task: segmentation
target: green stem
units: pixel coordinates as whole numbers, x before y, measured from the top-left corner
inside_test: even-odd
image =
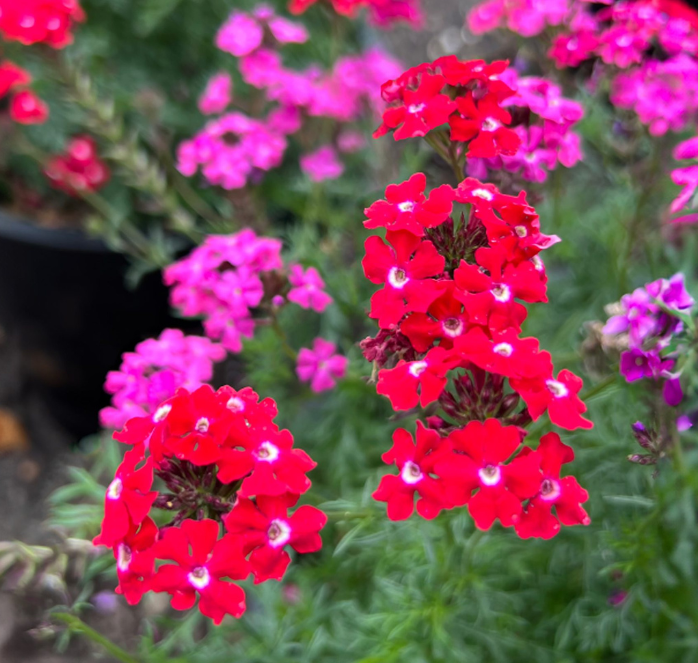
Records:
[[[616,375],[611,375],[606,378],[597,384],[592,387],[584,393],[579,395],[582,400],[587,400],[600,393],[604,391],[608,387],[612,385],[616,382]]]
[[[286,335],[277,318],[273,313],[272,315],[271,326],[281,343],[282,348],[288,357],[294,361],[295,364],[297,358],[297,353],[293,349],[288,342]]]
[[[86,624],[78,617],[69,613],[53,613],[52,616],[65,624],[70,632],[84,636],[100,646],[112,656],[123,663],[141,663],[141,661],[124,650],[104,636]]]

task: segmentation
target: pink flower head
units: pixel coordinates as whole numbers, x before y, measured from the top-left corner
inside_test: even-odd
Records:
[[[209,80],[205,89],[199,100],[199,109],[204,114],[214,114],[223,112],[231,102],[232,98],[232,78],[228,73],[222,72],[215,75]]]
[[[237,57],[245,56],[257,49],[261,45],[264,35],[263,28],[256,19],[243,12],[234,10],[220,29],[216,37],[216,47]]]
[[[324,291],[325,283],[315,268],[311,267],[304,271],[301,265],[296,264],[291,266],[289,276],[289,282],[292,287],[287,296],[288,301],[295,303],[306,309],[312,309],[320,313],[324,311],[327,306],[333,302],[332,298]]]
[[[335,386],[336,380],[344,377],[348,363],[348,358],[335,353],[336,347],[334,343],[317,337],[313,343],[313,349],[302,348],[298,354],[297,375],[302,382],[311,382],[311,389],[317,393],[331,389]]]
[[[344,166],[338,158],[337,154],[333,147],[326,145],[311,153],[304,155],[300,158],[300,164],[301,168],[309,177],[313,182],[321,182],[325,180],[336,179],[342,175],[344,171]]]

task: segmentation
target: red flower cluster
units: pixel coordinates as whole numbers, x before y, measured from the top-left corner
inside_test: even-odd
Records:
[[[109,181],[110,172],[107,166],[99,157],[95,141],[90,136],[78,136],[69,141],[64,155],[53,157],[46,165],[44,172],[53,186],[72,196],[79,196],[85,192],[96,192]]]
[[[28,45],[39,43],[45,43],[55,48],[62,48],[72,42],[73,38],[71,31],[73,24],[84,20],[85,16],[77,0],[0,0],[0,33],[5,39],[18,41],[23,44]]]
[[[49,114],[47,105],[26,87],[31,83],[31,77],[28,72],[9,61],[3,61],[0,65],[0,98],[11,93],[10,108],[10,115],[13,120],[22,124],[37,124],[45,122]]]
[[[445,184],[426,194],[426,178],[420,172],[401,184],[389,186],[384,199],[366,209],[366,228],[386,228],[385,240],[373,235],[365,241],[364,273],[371,282],[383,287],[372,296],[369,316],[379,321],[380,334],[361,343],[365,356],[379,370],[377,391],[389,398],[394,410],[428,408],[429,429],[418,423],[416,447],[406,430],[396,431],[393,449],[382,457],[386,463],[396,463],[401,474],[385,477],[373,497],[387,502],[390,519],[408,518],[413,510],[414,492],[419,493],[418,514],[431,519],[443,510],[467,504],[478,528],[488,529],[497,517],[504,526],[515,526],[519,536],[549,538],[557,533],[560,524],[588,524],[589,518],[579,504],[588,498],[572,477],[559,478],[560,465],[573,459],[572,451],[554,433],[543,437],[537,451],[521,446],[526,432],[522,427],[547,412],[552,423],[566,429],[591,428],[593,424],[582,416],[587,409],[578,396],[583,381],[565,369],[555,376],[550,353],[540,349],[537,338],[520,338],[521,326],[527,315],[525,303],[546,302],[547,275],[539,253],[560,240],[541,233],[539,217],[522,192],[516,196],[501,193],[495,186],[468,177],[455,188]],[[423,65],[384,85],[384,94],[400,102],[384,116],[384,129],[400,125],[395,137],[422,135],[449,118],[453,140],[466,140],[460,131],[476,107],[501,122],[496,103],[512,92],[498,78],[506,63],[460,62],[454,58],[445,58]],[[460,118],[450,114],[457,103],[442,92],[444,84],[457,92]],[[486,144],[498,150],[507,142],[501,133]],[[460,219],[451,217],[454,205],[467,206]]]
[[[392,129],[396,140],[422,136],[443,125],[449,124],[452,147],[460,155],[463,151],[463,144],[468,144],[467,157],[493,158],[499,155],[511,156],[517,153],[522,139],[508,126],[513,122],[510,113],[501,106],[501,102],[516,92],[499,78],[508,66],[507,60],[487,64],[482,60],[463,62],[453,56],[446,56],[410,69],[396,79],[386,82],[382,87],[382,97],[389,105],[383,114],[383,122],[373,137],[380,137]]]
[[[199,597],[199,610],[219,625],[226,613],[238,617],[245,611],[245,593],[233,580],[242,580],[252,573],[257,583],[270,579],[281,580],[291,559],[285,549],[286,544],[300,553],[316,552],[321,546],[320,532],[327,517],[313,506],[300,506],[290,516],[288,512],[311,485],[306,473],[316,465],[304,451],[293,448],[293,436],[272,422],[278,412],[273,399],[262,400],[249,387],[237,392],[228,386],[215,391],[206,384],[190,394],[185,388],[160,406],[152,416],[133,418],[113,437],[130,446],[105,495],[105,514],[101,531],[93,543],[113,548],[119,581],[117,592],[122,593],[130,604],[136,604],[146,591],[168,592],[174,609],[190,609]],[[153,507],[175,514],[168,526],[158,528],[148,514]],[[152,490],[155,476],[162,482],[161,490]]]
[[[404,429],[398,429],[393,436],[393,447],[382,456],[384,462],[397,465],[400,474],[384,476],[373,496],[377,500],[387,502],[388,517],[392,520],[408,519],[413,513],[415,492],[418,496],[417,512],[426,519],[435,518],[442,510],[466,505],[478,528],[487,531],[498,518],[503,527],[513,526],[521,538],[539,537],[549,539],[557,534],[561,523],[565,525],[589,524],[590,519],[580,504],[586,501],[588,496],[573,477],[560,477],[561,465],[574,459],[573,449],[563,444],[555,432],[543,436],[537,450],[520,446],[525,432],[515,426],[503,426],[496,418],[483,421],[474,421],[444,437],[418,422],[416,440]],[[551,512],[555,506],[556,516]]]

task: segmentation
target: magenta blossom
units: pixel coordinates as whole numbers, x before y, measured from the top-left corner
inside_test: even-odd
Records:
[[[333,300],[324,290],[325,284],[323,280],[316,269],[311,267],[304,271],[301,265],[296,264],[291,266],[289,276],[289,281],[292,287],[288,295],[288,300],[306,309],[312,309],[318,312],[322,312]]]
[[[302,348],[298,354],[297,367],[297,375],[302,382],[310,382],[312,390],[317,393],[331,389],[335,386],[337,379],[341,379],[345,375],[349,359],[341,355],[335,354],[336,348],[335,344],[320,338],[315,338],[312,349]]]
[[[344,166],[339,160],[335,151],[331,146],[323,146],[317,150],[301,157],[300,162],[301,169],[307,174],[312,181],[319,182],[330,179],[335,179],[341,176],[344,170]]]
[[[199,100],[199,109],[204,114],[215,114],[223,112],[231,102],[232,98],[232,78],[228,73],[222,72],[213,76],[208,82],[206,87]]]

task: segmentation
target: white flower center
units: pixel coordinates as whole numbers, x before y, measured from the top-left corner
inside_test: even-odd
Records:
[[[495,130],[502,126],[500,122],[493,118],[489,117],[482,122],[481,130],[488,132],[496,131]]]
[[[490,291],[494,298],[499,302],[508,302],[511,298],[511,292],[509,287],[505,284],[496,284]]]
[[[556,501],[561,496],[561,487],[558,481],[548,478],[547,478],[542,481],[540,489],[540,497],[544,500],[550,502]]]
[[[402,202],[397,205],[398,209],[402,212],[410,212],[414,210],[415,204],[413,201],[405,201],[403,202]]]
[[[562,398],[568,396],[569,392],[567,386],[560,382],[552,379],[546,380],[546,385],[548,389],[553,395],[556,398]]]
[[[463,331],[463,323],[460,319],[456,318],[449,318],[442,323],[442,327],[443,333],[447,336],[451,338],[457,337],[461,335]]]
[[[122,493],[123,489],[123,484],[120,478],[115,478],[109,485],[108,489],[106,494],[108,499],[113,500],[119,499]]]
[[[400,473],[401,479],[407,484],[412,485],[418,483],[423,478],[423,474],[418,465],[411,461],[406,461]]]
[[[408,112],[412,114],[415,114],[420,112],[425,108],[425,104],[421,103],[419,104],[413,104],[408,107]]]
[[[153,422],[158,423],[164,420],[172,410],[172,404],[166,404],[159,407],[155,412],[153,416]]]
[[[427,362],[422,360],[423,361],[418,361],[412,362],[408,370],[409,374],[416,378],[417,378],[426,370],[428,366]]]
[[[272,547],[276,548],[284,546],[290,539],[291,533],[291,529],[288,523],[278,519],[271,521],[271,522],[267,532],[269,543]]]
[[[501,471],[499,466],[488,465],[478,471],[478,475],[481,482],[486,486],[496,486],[501,480]]]
[[[209,419],[205,417],[201,417],[195,424],[195,430],[200,433],[205,433],[209,430],[210,424]]]
[[[117,550],[117,566],[118,570],[122,572],[126,572],[130,565],[132,558],[132,553],[130,548],[124,543],[119,543]]]
[[[544,264],[541,258],[537,255],[536,255],[531,258],[532,262],[536,271],[542,272],[545,269]]]
[[[528,231],[526,227],[521,225],[517,226],[516,225],[514,229],[517,236],[523,238],[527,236],[528,235]]]
[[[408,276],[404,270],[397,267],[392,267],[388,274],[387,281],[393,288],[398,289],[402,289],[406,285],[409,280]]]
[[[491,192],[483,188],[474,189],[471,193],[472,195],[487,201],[492,201],[494,198],[494,194]]]
[[[35,25],[35,20],[33,16],[29,15],[24,15],[19,23],[20,27],[27,29],[31,28]]]
[[[243,400],[238,397],[234,396],[227,401],[226,407],[230,410],[234,412],[242,412],[245,408],[245,404]]]
[[[211,580],[210,572],[204,567],[197,567],[190,572],[187,576],[189,583],[198,590],[202,590],[210,584]]]
[[[499,343],[493,347],[493,352],[499,355],[505,357],[510,357],[513,351],[513,346],[508,343]]]
[[[256,459],[266,462],[273,462],[278,459],[279,455],[279,449],[275,445],[268,441],[266,441],[261,443],[255,453]]]

